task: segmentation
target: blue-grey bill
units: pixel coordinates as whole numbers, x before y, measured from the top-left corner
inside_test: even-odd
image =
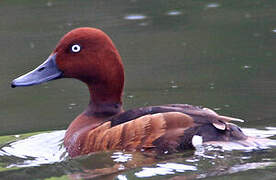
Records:
[[[56,64],[56,54],[52,54],[54,55],[50,55],[46,61],[42,64],[32,71],[13,80],[11,84],[11,87],[25,86],[29,86],[38,84],[52,80],[60,78],[62,75],[62,71],[59,70]]]

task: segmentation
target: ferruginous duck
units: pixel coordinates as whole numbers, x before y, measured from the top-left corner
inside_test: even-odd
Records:
[[[52,80],[63,78],[75,78],[85,83],[88,87],[90,94],[90,101],[87,108],[71,123],[66,132],[64,140],[64,144],[70,156],[73,157],[98,151],[115,150],[135,151],[136,150],[164,152],[170,153],[192,148],[197,145],[202,143],[217,144],[228,142],[236,142],[245,145],[245,146],[256,143],[254,138],[246,136],[239,127],[229,122],[242,120],[230,117],[219,115],[215,112],[209,109],[185,104],[170,104],[166,105],[145,107],[124,111],[122,107],[122,96],[124,84],[124,70],[120,55],[112,41],[104,32],[96,28],[82,27],[73,30],[66,34],[59,42],[54,50],[45,62],[32,71],[13,80],[11,85],[12,87],[23,86],[29,86],[38,84]]]

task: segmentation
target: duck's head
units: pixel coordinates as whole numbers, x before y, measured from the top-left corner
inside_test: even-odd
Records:
[[[124,83],[124,73],[121,58],[116,48],[110,38],[105,33],[98,29],[92,28],[77,28],[66,34],[59,42],[54,50],[45,62],[32,71],[13,80],[11,85],[12,87],[23,86],[29,86],[38,84],[52,80],[62,78],[75,78],[80,80],[88,85],[91,95],[92,100],[96,103],[122,103],[121,97]]]

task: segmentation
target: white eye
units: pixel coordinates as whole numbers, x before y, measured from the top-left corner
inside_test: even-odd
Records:
[[[74,46],[73,44],[71,48],[72,52],[76,53],[80,52],[81,48],[80,45],[76,44]]]

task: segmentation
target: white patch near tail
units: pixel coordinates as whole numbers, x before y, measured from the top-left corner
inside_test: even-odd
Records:
[[[195,147],[201,146],[203,144],[203,140],[202,136],[196,135],[194,135],[192,139],[192,145]]]

